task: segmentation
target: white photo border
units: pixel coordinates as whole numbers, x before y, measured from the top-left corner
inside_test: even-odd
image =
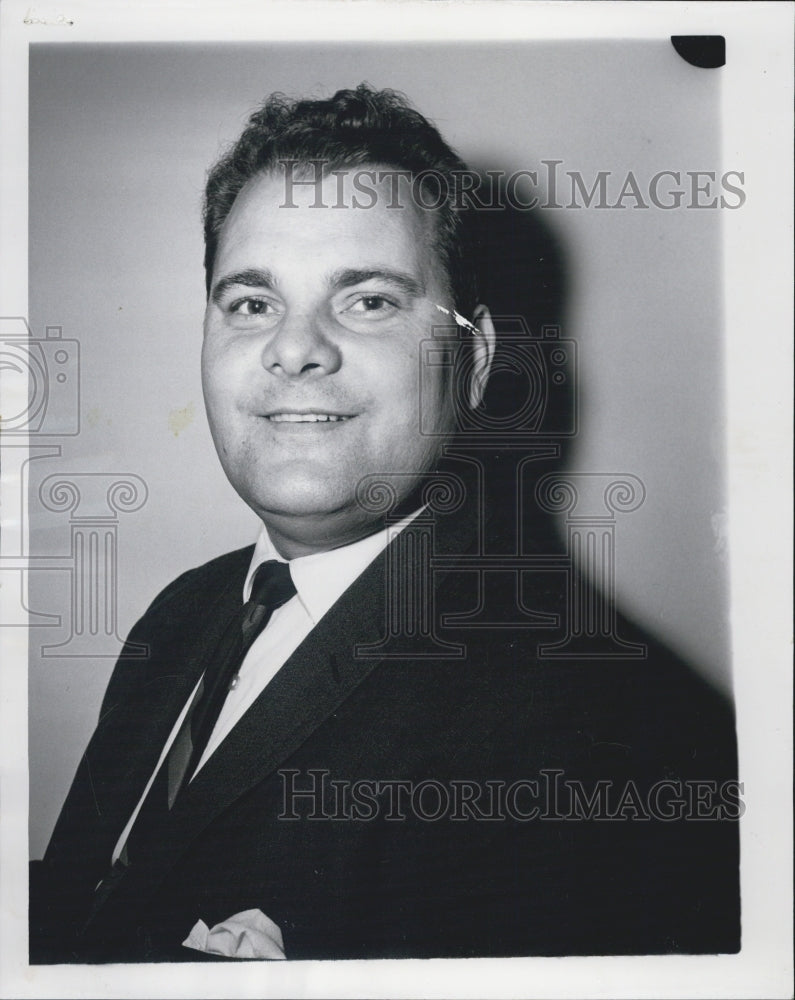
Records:
[[[4,667],[0,679],[2,762],[0,995],[6,997],[368,996],[373,997],[782,997],[791,995],[792,958],[791,663],[791,554],[792,186],[792,6],[772,3],[627,3],[439,2],[340,0],[257,3],[122,3],[94,0],[35,3],[7,0],[0,9],[0,111],[3,151],[0,221],[0,314],[27,316],[27,72],[29,43],[196,41],[422,40],[656,38],[673,34],[724,35],[728,54],[723,90],[723,155],[726,163],[743,165],[748,201],[742,212],[724,213],[724,282],[727,349],[731,596],[734,678],[746,812],[741,824],[743,945],[740,955],[545,959],[541,958],[218,965],[34,967],[27,966],[27,706],[25,629],[11,629],[3,638]],[[3,523],[4,545],[13,546],[22,525]]]

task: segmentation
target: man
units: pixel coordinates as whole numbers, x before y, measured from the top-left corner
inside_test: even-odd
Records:
[[[150,650],[145,663],[122,656],[108,686],[98,723],[31,889],[31,957],[34,962],[166,961],[217,957],[304,958],[419,957],[736,951],[739,945],[736,764],[731,710],[666,650],[621,621],[627,648],[649,653],[633,660],[578,654],[544,658],[534,624],[566,630],[568,593],[586,606],[598,596],[584,580],[562,574],[522,572],[524,622],[473,628],[487,589],[484,552],[497,550],[506,524],[487,482],[484,452],[459,448],[456,430],[482,404],[497,341],[489,310],[478,300],[474,249],[465,206],[456,202],[454,178],[467,170],[430,124],[395,95],[362,86],[324,101],[268,100],[208,179],[205,216],[207,303],[202,361],[207,412],[219,458],[234,488],[264,523],[257,544],[184,574],[157,597],[129,637]],[[547,524],[538,520],[527,551],[548,552]]]

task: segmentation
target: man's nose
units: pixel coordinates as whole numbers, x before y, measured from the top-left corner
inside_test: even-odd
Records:
[[[304,377],[312,375],[330,374],[338,370],[341,364],[341,352],[319,316],[304,313],[285,316],[262,350],[262,364],[265,369],[275,375],[291,378]]]

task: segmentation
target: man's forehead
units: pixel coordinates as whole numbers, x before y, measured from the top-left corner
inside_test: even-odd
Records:
[[[327,167],[321,160],[303,164],[297,161],[279,161],[276,165],[256,173],[244,184],[235,201],[233,208],[254,198],[267,199],[276,207],[291,210],[310,207],[313,211],[329,209],[335,212],[346,210],[365,212],[384,209],[397,216],[407,215],[432,222],[437,213],[434,206],[427,204],[417,194],[418,189],[414,177],[410,172],[378,164]]]
[[[286,245],[313,252],[306,265],[322,262],[327,273],[340,268],[380,269],[389,264],[392,256],[401,257],[403,267],[421,275],[425,270],[436,270],[443,283],[447,275],[435,249],[433,213],[418,209],[408,197],[397,203],[392,196],[390,179],[378,178],[379,167],[340,167],[331,173],[320,174],[299,187],[281,171],[261,172],[250,179],[239,193],[221,231],[218,272],[227,270],[227,259],[257,248],[275,253]],[[278,259],[266,261],[238,261],[235,267],[266,266],[274,272],[278,271]],[[341,260],[332,268],[328,259],[353,252],[356,259]]]

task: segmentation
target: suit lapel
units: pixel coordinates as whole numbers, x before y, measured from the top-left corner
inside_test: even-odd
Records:
[[[379,660],[356,659],[353,649],[357,643],[377,641],[381,637],[384,597],[384,560],[380,556],[328,612],[276,674],[189,787],[184,806],[194,821],[211,820],[254,785],[275,771],[283,761],[293,754],[375,668]]]
[[[373,642],[381,638],[384,585],[383,553],[339,600],[292,655],[179,798],[163,831],[157,850],[134,863],[105,905],[123,911],[148,897],[191,844],[214,819],[250,789],[273,773],[317,728],[376,667],[378,660],[356,660],[353,650],[356,642]],[[97,910],[91,920],[105,921],[109,916],[104,908]],[[164,730],[158,752],[171,729]],[[185,699],[191,687],[182,686]]]
[[[143,899],[156,889],[164,876],[208,825],[239,798],[278,769],[383,661],[376,658],[356,658],[356,646],[377,644],[384,634],[387,554],[385,550],[374,561],[335,604],[281,668],[178,801],[157,852],[131,868],[123,897]],[[458,515],[453,519],[441,519],[436,552],[461,551],[465,540],[473,538],[472,525]],[[225,623],[234,607],[223,614]]]
[[[387,550],[383,551],[331,608],[281,668],[188,787],[184,808],[194,827],[205,825],[261,780],[279,768],[383,661],[377,656],[364,658],[355,654],[356,647],[375,645],[383,639],[386,625]],[[475,537],[474,525],[458,511],[452,518],[436,518],[436,553],[462,552]],[[412,524],[406,528],[404,538],[414,530]],[[443,574],[436,574],[437,587]]]
[[[188,594],[178,596],[175,607],[165,609],[162,618],[148,636],[152,654],[148,662],[124,665],[123,669],[144,674],[136,678],[133,697],[121,695],[103,713],[85,756],[93,775],[92,786],[97,809],[109,837],[115,841],[138,801],[178,717],[230,620],[240,606],[244,570],[228,575],[212,599],[212,612],[208,614],[206,593],[202,599]],[[110,758],[107,749],[108,733],[112,739]]]

